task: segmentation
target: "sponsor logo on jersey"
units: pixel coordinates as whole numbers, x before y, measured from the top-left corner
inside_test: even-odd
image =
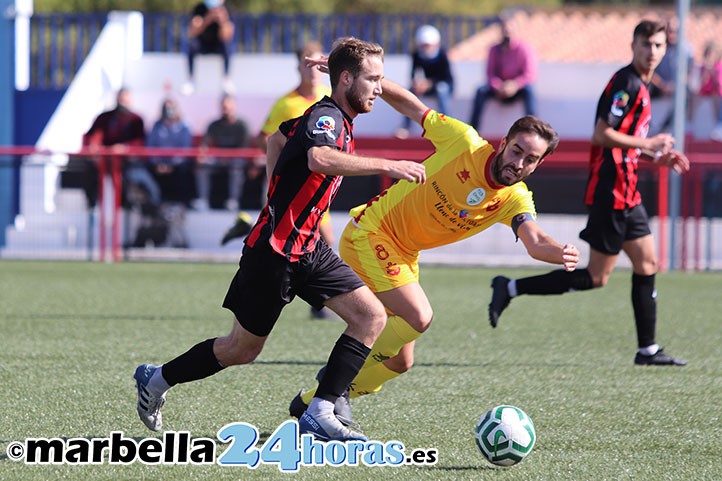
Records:
[[[328,116],[322,116],[316,121],[315,126],[317,128],[312,131],[313,134],[325,134],[329,136],[332,140],[336,141],[335,128],[335,121],[332,117]]]
[[[386,267],[386,271],[388,275],[395,276],[399,275],[401,271],[400,267],[397,264],[393,263],[388,263]]]
[[[624,114],[624,109],[627,105],[629,101],[629,94],[624,91],[620,91],[614,94],[610,111],[615,116],[620,117]]]
[[[464,218],[468,217],[469,213],[468,210],[464,209],[463,209],[459,212],[459,216],[460,218]]]
[[[467,204],[471,206],[476,206],[482,203],[486,196],[486,192],[483,188],[479,187],[469,192],[466,199]]]

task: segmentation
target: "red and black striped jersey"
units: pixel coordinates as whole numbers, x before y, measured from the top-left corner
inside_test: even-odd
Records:
[[[608,148],[592,145],[590,156],[590,169],[584,201],[588,205],[607,206],[615,210],[621,210],[641,204],[641,195],[637,189],[638,179],[638,163],[641,152],[639,149]],[[631,64],[616,72],[603,91],[597,106],[595,121],[602,120],[619,132],[628,135],[643,138],[647,137],[651,118],[651,107],[648,87]]]
[[[292,261],[297,261],[305,254],[313,251],[319,239],[319,225],[339,189],[343,177],[313,172],[309,169],[307,153],[310,148],[318,146],[329,146],[348,153],[354,153],[353,122],[331,98],[325,97],[308,109],[303,116],[282,123],[279,129],[287,137],[287,141],[279,156],[269,183],[267,204],[262,211],[257,222],[246,239],[246,244],[253,247],[262,242],[268,242],[274,251],[285,256]]]

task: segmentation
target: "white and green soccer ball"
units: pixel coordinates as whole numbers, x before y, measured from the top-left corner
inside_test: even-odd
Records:
[[[489,410],[480,420],[475,429],[475,444],[486,460],[496,465],[509,466],[516,464],[525,458],[532,450],[536,440],[536,433],[534,425],[530,417],[523,411],[517,407],[508,405],[500,405]]]

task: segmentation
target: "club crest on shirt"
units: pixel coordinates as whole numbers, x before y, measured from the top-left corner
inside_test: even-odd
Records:
[[[627,105],[629,101],[629,94],[622,90],[614,94],[610,111],[614,116],[621,117],[624,112],[623,110]]]
[[[325,134],[329,136],[332,140],[336,141],[335,130],[335,121],[332,117],[323,115],[315,123],[316,128],[311,132],[314,134]]]
[[[464,169],[456,173],[457,178],[459,179],[461,183],[465,183],[466,181],[470,179],[470,174],[468,170]]]
[[[483,188],[479,187],[469,192],[466,199],[466,203],[471,206],[476,206],[482,203],[486,196],[486,192]]]

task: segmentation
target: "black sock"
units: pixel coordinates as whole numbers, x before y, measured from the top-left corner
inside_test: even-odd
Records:
[[[655,343],[656,318],[656,302],[655,275],[645,275],[633,274],[632,279],[632,290],[631,294],[639,347],[646,347]]]
[[[574,271],[568,272],[564,270],[555,270],[543,275],[528,277],[516,280],[517,294],[543,295],[562,294],[567,292],[588,290],[594,288],[591,276],[588,269],[580,269]]]
[[[170,386],[178,384],[197,380],[205,378],[217,373],[224,368],[217,359],[213,351],[213,346],[216,338],[211,338],[197,344],[183,354],[168,362],[162,366],[162,373],[163,377]]]
[[[370,348],[346,334],[342,334],[336,343],[330,355],[327,363],[325,372],[319,383],[315,397],[327,400],[333,403],[347,389],[360,370],[370,352]]]

